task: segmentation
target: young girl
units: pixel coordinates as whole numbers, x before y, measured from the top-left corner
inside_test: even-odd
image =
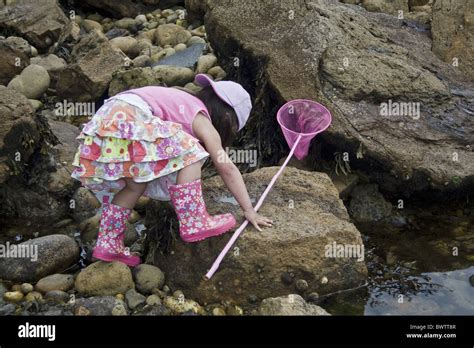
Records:
[[[229,81],[214,82],[207,75],[197,74],[195,82],[204,88],[195,94],[179,88],[151,86],[135,89],[120,93],[106,101],[84,128],[78,138],[80,144],[74,163],[73,177],[81,181],[83,185],[97,192],[118,191],[110,202],[104,197],[99,233],[93,253],[94,258],[106,261],[121,261],[132,267],[140,263],[140,257],[128,253],[123,244],[125,224],[140,196],[145,195],[155,199],[171,201],[179,220],[181,238],[187,242],[195,242],[227,232],[235,226],[236,222],[232,214],[210,216],[207,212],[201,189],[201,166],[209,155],[219,174],[243,210],[246,219],[261,232],[260,226],[272,226],[271,220],[256,213],[252,205],[242,177],[238,169],[227,156],[222,146],[230,145],[237,132],[243,128],[249,116],[252,105],[249,94],[237,83]]]

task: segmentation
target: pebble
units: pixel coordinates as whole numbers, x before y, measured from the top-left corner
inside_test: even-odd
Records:
[[[146,300],[146,304],[152,306],[159,305],[163,304],[162,303],[160,296],[156,294],[151,294],[153,295],[148,296]]]
[[[291,285],[292,284],[294,280],[294,276],[293,276],[288,272],[286,272],[282,274],[281,279],[283,283],[287,285]]]
[[[24,95],[30,99],[39,99],[48,88],[50,84],[50,77],[46,69],[39,65],[32,64],[23,69],[20,75],[15,76],[8,84],[8,88],[12,88],[16,90]]]
[[[59,290],[51,290],[46,293],[44,297],[45,299],[60,303],[67,303],[70,299],[70,295],[67,293],[63,291]]]
[[[146,264],[141,264],[134,268],[133,275],[135,282],[136,287],[138,291],[144,294],[151,294],[154,289],[160,289],[163,287],[165,279],[165,274],[157,267],[152,265]]]
[[[128,314],[127,310],[123,301],[117,301],[111,312],[113,316],[124,316],[128,315]]]
[[[297,290],[301,292],[305,292],[309,287],[309,286],[306,280],[302,279],[298,279],[295,284]]]
[[[18,291],[10,291],[12,292],[8,292],[4,293],[3,297],[5,301],[16,303],[17,303],[23,300],[24,296],[22,292]]]
[[[33,291],[34,289],[33,285],[28,283],[22,283],[20,289],[21,287],[21,291],[23,294],[27,294]]]
[[[133,310],[145,304],[146,302],[146,297],[139,293],[135,290],[133,289],[129,289],[125,295],[125,297],[128,307]]]
[[[20,291],[21,293],[21,285],[17,284],[16,284],[11,287],[11,291],[14,292]]]
[[[225,316],[226,314],[226,313],[224,309],[220,307],[217,307],[212,310],[212,314],[215,316]]]
[[[0,316],[5,316],[9,315],[14,314],[16,310],[16,306],[14,304],[10,303],[5,305],[0,308]]]
[[[36,291],[31,291],[33,292],[28,293],[25,298],[26,301],[29,302],[39,301],[43,299],[43,298],[42,294]]]
[[[327,284],[328,282],[328,278],[325,276],[324,275],[321,279],[321,284]]]
[[[35,287],[38,292],[45,293],[54,290],[61,290],[66,292],[71,289],[74,285],[74,278],[72,275],[64,274],[54,274],[43,278],[39,280]]]

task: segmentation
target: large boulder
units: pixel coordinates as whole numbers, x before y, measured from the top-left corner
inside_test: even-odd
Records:
[[[16,245],[2,245],[2,256],[0,259],[0,278],[17,282],[35,282],[42,278],[55,273],[60,273],[79,260],[79,248],[74,239],[64,235],[51,235],[33,239]]]
[[[474,81],[474,1],[437,0],[434,4],[433,9],[432,34],[433,36],[433,51],[441,57],[446,63],[458,65],[460,70],[470,81]]]
[[[371,178],[378,181],[382,190],[413,192],[433,188],[458,189],[474,183],[474,157],[471,145],[474,139],[474,126],[472,96],[472,85],[461,83],[464,78],[451,64],[445,63],[431,52],[431,37],[393,16],[368,12],[360,7],[329,0],[311,1],[278,1],[264,0],[253,3],[231,0],[223,2],[216,0],[201,1],[188,0],[186,4],[191,18],[204,14],[208,37],[213,48],[229,71],[235,71],[237,62],[239,81],[256,96],[255,113],[248,122],[247,137],[258,139],[258,134],[272,134],[278,126],[274,117],[279,104],[289,100],[303,98],[314,100],[325,104],[333,114],[333,124],[319,139],[331,146],[331,154],[336,151],[348,152],[351,167],[365,170]],[[275,138],[259,144],[271,153],[281,151]]]
[[[17,75],[21,73],[24,68],[29,65],[30,61],[28,55],[19,48],[12,45],[6,40],[0,40],[0,56],[2,57],[0,60],[0,84],[7,85],[12,78]]]
[[[34,117],[34,110],[26,97],[12,89],[0,85],[0,113],[2,120],[0,123],[0,184],[4,183],[12,174],[18,174],[27,163],[31,155],[32,155],[40,137]]]
[[[365,263],[352,258],[334,258],[326,257],[326,246],[335,243],[363,246],[360,233],[350,221],[349,217],[336,189],[327,175],[315,172],[302,171],[288,166],[268,196],[260,211],[263,215],[273,218],[274,227],[265,229],[261,233],[249,227],[242,234],[224,260],[216,274],[208,281],[202,279],[205,274],[230,237],[231,233],[198,243],[184,243],[179,238],[172,244],[170,253],[164,255],[156,253],[155,264],[167,275],[167,284],[174,289],[182,289],[186,296],[202,303],[211,303],[225,300],[243,303],[253,296],[264,298],[295,293],[297,280],[306,281],[308,287],[303,291],[324,293],[353,287],[363,283],[367,273]],[[210,213],[232,212],[242,223],[242,214],[239,205],[229,203],[229,193],[220,177],[213,177],[205,182],[204,196]],[[243,176],[251,197],[257,200],[277,170],[277,167],[267,167]]]
[[[102,32],[93,30],[82,38],[74,47],[71,54],[71,62],[67,67],[59,73],[59,78],[56,87],[59,97],[75,101],[91,102],[96,100],[102,96],[106,91],[112,78],[112,74],[127,64],[128,58],[124,53],[119,50],[114,49]]]
[[[408,0],[362,0],[361,2],[363,7],[367,10],[373,12],[381,12],[391,14],[393,15],[401,13],[399,11],[403,14],[408,12],[409,8],[408,7]]]
[[[13,1],[7,1],[7,6],[3,7],[0,16],[0,27],[15,32],[28,40],[31,44],[40,49],[45,49],[53,44],[59,37],[63,29],[69,20],[63,12],[60,7],[57,0],[17,0]]]

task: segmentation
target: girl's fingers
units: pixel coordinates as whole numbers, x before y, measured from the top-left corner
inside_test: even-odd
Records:
[[[259,231],[261,232],[262,230],[257,223],[257,222],[252,221],[253,226]]]

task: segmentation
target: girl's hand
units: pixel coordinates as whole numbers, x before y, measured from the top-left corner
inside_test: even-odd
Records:
[[[258,214],[253,208],[252,210],[246,211],[244,213],[245,218],[259,231],[263,231],[262,230],[259,225],[262,225],[268,227],[272,227],[274,222],[270,219]]]

